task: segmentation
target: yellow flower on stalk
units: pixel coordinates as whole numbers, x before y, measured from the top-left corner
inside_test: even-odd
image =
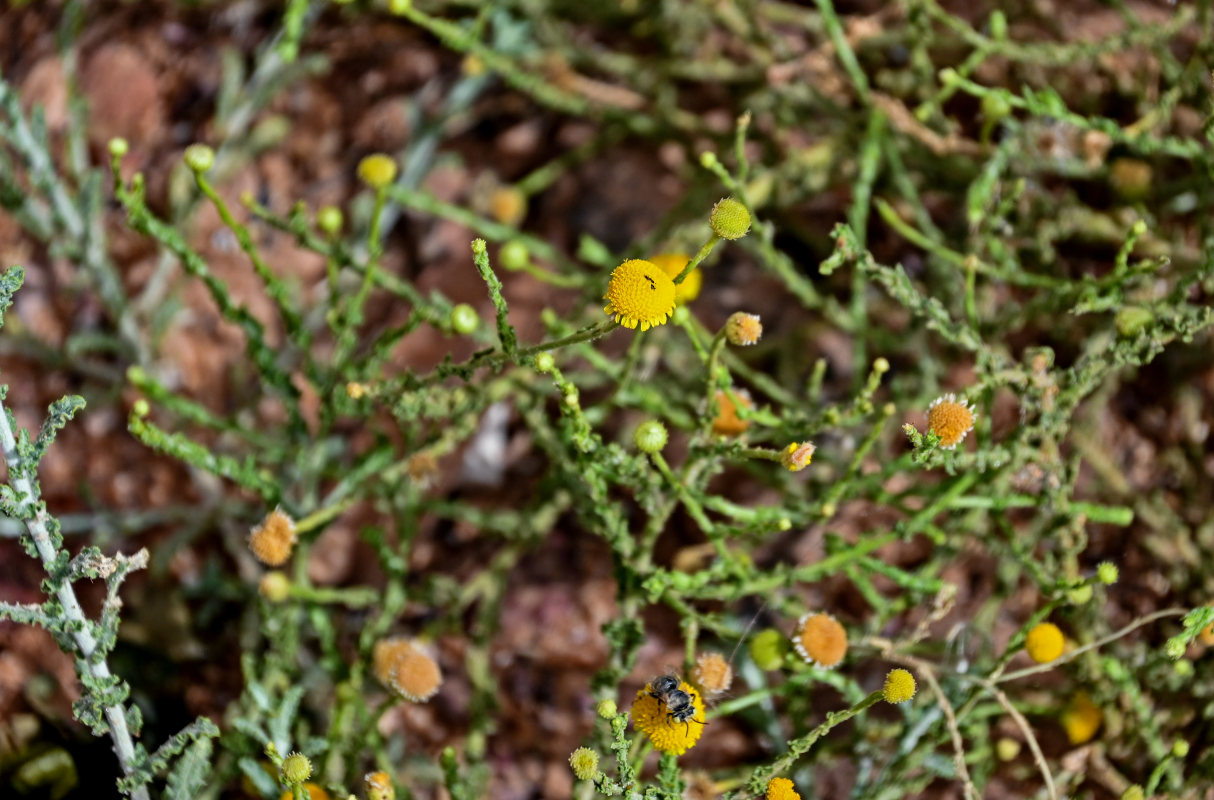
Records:
[[[1044,622],[1033,627],[1027,634],[1025,648],[1031,658],[1036,662],[1040,664],[1052,662],[1062,655],[1065,644],[1065,639],[1060,629],[1055,624]]]
[[[892,704],[900,704],[908,701],[914,697],[917,689],[916,681],[911,673],[904,669],[899,668],[892,670],[888,673],[884,683],[882,692],[884,700]]]
[[[929,406],[928,417],[929,431],[941,436],[940,446],[944,449],[952,449],[965,438],[969,431],[973,429],[976,417],[974,409],[963,399],[959,402],[954,394],[948,393],[934,400]]]
[[[612,273],[604,299],[609,301],[603,310],[623,326],[634,330],[639,325],[642,331],[665,323],[675,308],[676,287],[668,274],[650,261],[635,259],[623,261]]]
[[[1093,738],[1101,726],[1103,717],[1101,709],[1090,699],[1086,692],[1081,692],[1073,698],[1071,702],[1061,715],[1060,720],[1072,745],[1084,744]]]
[[[786,778],[777,778],[770,779],[767,785],[765,796],[766,800],[801,800],[801,796],[796,792],[795,787],[792,781]]]
[[[676,305],[683,305],[690,302],[696,298],[701,290],[703,278],[701,271],[698,267],[687,274],[682,282],[675,285],[675,299]],[[676,253],[664,253],[652,257],[651,261],[666,273],[672,280],[677,277],[690,260],[688,254]]]
[[[697,743],[703,731],[706,721],[704,704],[695,688],[685,682],[680,682],[677,690],[689,694],[694,711],[693,715],[685,721],[676,720],[666,701],[653,695],[652,683],[647,684],[639,691],[631,709],[631,715],[634,726],[648,737],[655,748],[666,754],[681,755]]]

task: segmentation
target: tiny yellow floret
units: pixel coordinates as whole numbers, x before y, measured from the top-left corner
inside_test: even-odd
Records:
[[[1038,663],[1042,664],[1052,662],[1062,655],[1065,644],[1065,639],[1060,629],[1055,624],[1044,622],[1033,627],[1026,636],[1025,648],[1031,658]]]
[[[267,566],[280,566],[286,562],[290,556],[296,540],[295,524],[292,518],[278,508],[265,517],[262,523],[251,531],[248,541],[249,547],[257,559]]]
[[[1082,744],[1091,740],[1099,729],[1102,723],[1102,712],[1086,693],[1082,692],[1075,696],[1069,705],[1063,712],[1061,716],[1061,721],[1071,744],[1076,745]]]
[[[424,702],[436,694],[442,682],[442,673],[436,661],[412,641],[404,638],[395,637],[381,640],[375,644],[372,655],[373,671],[379,681],[402,696],[414,702]]]
[[[712,652],[705,652],[698,656],[692,675],[694,682],[709,696],[717,695],[728,690],[732,684],[733,674],[730,664],[720,653]]]
[[[952,449],[965,438],[969,431],[973,429],[976,417],[973,407],[964,401],[958,401],[954,394],[948,393],[934,400],[929,407],[928,416],[929,431],[938,434],[941,439],[940,446],[944,449]]]
[[[802,616],[798,622],[798,629],[793,638],[794,647],[803,660],[810,664],[829,670],[841,663],[847,652],[848,642],[846,629],[831,615],[824,613],[811,613]]]
[[[397,166],[394,160],[386,154],[376,153],[364,157],[359,163],[357,169],[358,177],[368,186],[375,189],[383,189],[390,185],[395,179],[397,172]]]
[[[642,331],[665,323],[675,308],[675,286],[669,275],[650,261],[633,259],[622,262],[612,273],[604,299],[608,301],[604,311],[623,326],[632,329],[639,327]]]
[[[795,789],[793,782],[786,778],[777,777],[770,779],[767,785],[765,796],[766,800],[801,800],[801,797]]]
[[[687,274],[681,283],[676,284],[675,293],[675,299],[676,305],[683,305],[690,302],[696,298],[701,290],[703,277],[698,267]],[[690,260],[688,255],[680,253],[664,253],[652,257],[651,261],[666,273],[672,280],[678,276]]]
[[[786,447],[781,456],[781,463],[787,470],[795,472],[800,471],[809,466],[816,448],[811,442],[793,442]]]
[[[892,670],[887,674],[882,691],[883,699],[892,704],[900,704],[911,700],[915,695],[917,687],[913,675],[905,669],[898,668]]]
[[[690,695],[694,712],[693,716],[685,721],[676,720],[665,701],[652,695],[652,684],[646,684],[638,693],[631,709],[631,715],[634,727],[648,737],[655,748],[666,754],[681,755],[697,743],[703,731],[706,721],[704,704],[695,688],[685,682],[680,682],[677,689]]]

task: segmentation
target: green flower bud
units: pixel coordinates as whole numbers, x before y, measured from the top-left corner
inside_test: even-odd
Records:
[[[982,113],[985,119],[991,122],[997,122],[1007,117],[1011,113],[1012,108],[1005,96],[999,93],[992,91],[982,97],[981,106]]]
[[[323,232],[330,236],[336,236],[341,230],[344,223],[344,219],[341,210],[334,206],[329,205],[319,209],[316,216],[316,224]]]
[[[1119,570],[1116,565],[1108,561],[1104,561],[1099,564],[1097,568],[1097,575],[1100,582],[1106,585],[1111,585],[1116,583],[1119,578]]]
[[[610,720],[618,714],[618,710],[617,705],[614,700],[608,698],[599,702],[596,707],[596,712],[599,717],[605,720]]]
[[[551,353],[545,352],[541,352],[535,356],[534,365],[535,369],[542,374],[551,373],[555,368],[555,360]]]
[[[576,777],[580,780],[592,780],[599,775],[598,765],[600,756],[594,751],[585,747],[580,747],[571,754],[569,762]]]
[[[1120,800],[1145,800],[1145,794],[1144,789],[1140,785],[1134,784],[1127,788],[1121,795]]]
[[[1180,659],[1184,655],[1186,648],[1186,642],[1180,637],[1172,637],[1165,643],[1165,654],[1170,658],[1174,660]]]
[[[129,152],[129,143],[123,138],[118,137],[110,139],[108,143],[108,149],[110,154],[113,158],[120,159],[124,157]]]
[[[746,235],[751,225],[751,218],[749,212],[742,203],[733,198],[723,198],[713,208],[710,215],[710,225],[713,231],[722,239],[731,240],[739,239]]]
[[[146,417],[150,412],[150,408],[146,399],[140,398],[135,401],[132,407],[132,414],[138,417]]]
[[[527,245],[522,241],[515,238],[503,244],[499,250],[498,261],[504,269],[512,271],[522,270],[530,264],[530,255]]]
[[[641,452],[652,454],[658,453],[666,446],[668,439],[668,432],[664,425],[658,420],[647,420],[637,427],[634,434],[634,440],[637,447]]]
[[[1179,759],[1183,759],[1187,757],[1190,751],[1190,745],[1187,741],[1181,740],[1176,740],[1172,747],[1172,755]]]
[[[1068,597],[1071,603],[1075,605],[1082,605],[1088,603],[1092,598],[1093,594],[1093,590],[1090,584],[1084,584],[1068,591]]]
[[[470,305],[463,302],[454,306],[450,313],[450,324],[457,333],[468,335],[474,333],[480,325],[480,317],[476,310]]]
[[[1154,315],[1150,310],[1139,306],[1126,306],[1118,311],[1114,319],[1114,323],[1119,335],[1125,338],[1135,337],[1144,331],[1154,320]]]
[[[300,784],[307,780],[312,774],[312,766],[310,760],[301,753],[293,752],[283,761],[280,771],[282,779],[286,784]]]
[[[202,173],[208,171],[214,166],[215,154],[212,148],[204,144],[196,143],[187,147],[184,153],[184,160],[188,167],[196,173]]]
[[[769,628],[759,632],[752,638],[748,648],[749,654],[755,665],[764,670],[776,670],[782,666],[790,646],[787,638],[777,630]]]
[[[1018,740],[1008,737],[1002,737],[996,743],[996,755],[1000,760],[1005,762],[1014,760],[1018,756],[1021,751],[1021,744]]]
[[[288,598],[291,587],[290,579],[282,572],[275,570],[266,573],[259,582],[259,593],[268,601],[276,604],[283,602]]]
[[[995,10],[989,17],[988,27],[991,38],[1000,41],[1005,40],[1007,35],[1007,19],[1001,10]]]

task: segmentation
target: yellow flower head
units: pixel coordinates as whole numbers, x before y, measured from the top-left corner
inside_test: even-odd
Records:
[[[397,172],[397,165],[391,157],[382,153],[376,153],[365,157],[358,164],[357,171],[359,178],[368,186],[375,189],[381,189],[390,185],[395,179]]]
[[[1079,745],[1085,743],[1093,738],[1100,727],[1102,722],[1102,713],[1100,709],[1085,692],[1079,692],[1061,715],[1061,722],[1072,745]]]
[[[721,654],[714,652],[705,652],[698,656],[692,676],[696,684],[708,695],[716,695],[728,690],[732,683],[733,674],[731,666]]]
[[[599,756],[594,750],[586,747],[580,747],[572,752],[569,762],[576,777],[580,780],[593,780],[598,776],[599,772],[598,768]]]
[[[609,302],[604,310],[623,326],[634,329],[639,325],[642,331],[665,323],[675,308],[676,288],[669,275],[650,261],[633,259],[622,262],[612,273],[604,299]]]
[[[410,640],[402,638],[388,638],[375,643],[372,658],[374,674],[380,682],[411,701],[418,702],[426,701],[437,692],[442,682],[441,670],[435,660]]]
[[[743,420],[736,411],[739,405],[748,409],[754,409],[754,404],[748,392],[744,390],[735,390],[733,394],[739,402],[735,403],[727,392],[718,389],[716,393],[717,414],[712,424],[713,433],[723,436],[737,436],[747,431],[751,424],[749,420]]]
[[[781,464],[790,471],[799,471],[805,468],[811,463],[816,446],[809,442],[793,442],[784,450],[781,456]]]
[[[847,630],[832,616],[824,613],[812,613],[802,616],[798,623],[798,629],[793,638],[794,647],[803,660],[810,664],[826,669],[834,668],[843,660],[848,648]]]
[[[882,692],[884,700],[892,704],[900,704],[908,701],[914,697],[917,688],[915,679],[911,673],[904,669],[899,668],[890,671],[885,680]]]
[[[974,426],[976,415],[974,409],[963,400],[959,402],[954,394],[948,393],[934,400],[929,407],[928,416],[929,431],[938,434],[941,438],[941,448],[952,449],[961,442]]]
[[[265,517],[262,523],[251,531],[248,542],[249,547],[257,559],[268,566],[279,566],[285,563],[290,556],[296,540],[295,523],[290,517],[279,509],[276,509]]]
[[[1062,655],[1065,642],[1062,632],[1055,624],[1044,622],[1038,624],[1031,629],[1026,637],[1025,648],[1031,658],[1038,663],[1044,664],[1055,660]]]
[[[697,743],[702,733],[706,721],[704,704],[697,691],[686,682],[679,682],[678,690],[687,693],[690,697],[695,713],[686,722],[675,719],[665,701],[652,695],[652,684],[647,684],[639,691],[631,709],[631,715],[634,727],[647,735],[655,748],[666,754],[681,755]]]
[[[692,301],[697,297],[702,286],[703,275],[698,267],[687,274],[682,282],[676,285],[675,292],[675,299],[676,305],[683,305]],[[654,256],[651,261],[666,273],[672,280],[678,276],[690,259],[688,255],[680,253],[667,253]]]
[[[727,341],[736,346],[750,346],[758,343],[762,335],[763,327],[759,315],[739,311],[734,313],[727,319],[724,329]]]
[[[777,777],[769,780],[766,789],[766,800],[801,800],[799,793],[796,792],[793,782],[786,778]]]

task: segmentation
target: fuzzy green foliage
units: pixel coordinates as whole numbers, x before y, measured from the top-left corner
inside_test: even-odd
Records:
[[[84,400],[60,399],[33,440],[5,412],[3,513],[24,524],[23,543],[48,571],[44,604],[0,606],[3,617],[46,628],[80,660],[79,720],[114,739],[124,773],[119,789],[136,798],[164,774],[167,797],[214,797],[243,778],[261,798],[303,793],[299,769],[280,782],[269,769],[295,750],[311,760],[308,778],[343,798],[370,768],[389,772],[405,798],[444,790],[457,799],[485,796],[504,710],[493,653],[511,575],[572,526],[610,558],[617,614],[602,627],[609,655],[586,684],[586,706],[601,709],[585,740],[600,757],[578,791],[649,800],[681,798],[690,778],[680,757],[653,750],[627,716],[646,642],[676,638],[687,676],[701,648],[732,652],[744,685],[714,704],[699,747],[728,724],[755,740],[752,757],[711,770],[730,799],[759,797],[772,777],[789,777],[810,797],[821,765],[860,763],[854,795],[889,800],[948,783],[976,799],[1003,768],[1051,798],[1127,790],[1194,792],[1214,778],[1211,757],[1186,748],[1214,707],[1190,682],[1213,611],[1199,565],[1211,545],[1210,526],[1132,488],[1098,431],[1102,410],[1153,359],[1209,348],[1214,315],[1214,153],[1208,84],[1213,20],[1208,1],[1095,42],[1020,42],[1000,11],[979,28],[928,0],[878,34],[855,37],[828,0],[807,9],[784,3],[657,4],[649,13],[517,1],[465,17],[466,4],[392,4],[397,18],[482,66],[455,79],[438,111],[416,104],[417,132],[391,162],[400,169],[341,209],[275,209],[250,196],[234,209],[217,187],[236,161],[253,157],[251,120],[282,84],[324,65],[303,55],[323,4],[291,1],[283,9],[282,35],[258,54],[253,76],[230,64],[216,116],[225,140],[195,151],[168,212],[148,202],[146,177],[122,172],[128,147],[111,147],[110,186],[129,229],[157,247],[242,335],[248,385],[217,410],[180,391],[155,357],[158,343],[146,304],[125,296],[103,243],[97,170],[56,171],[41,124],[0,80],[0,201],[34,237],[57,239],[103,301],[126,369],[96,380],[140,395],[128,417],[129,434],[227,492],[229,523],[250,528],[277,506],[297,521],[291,560],[262,593],[235,568],[228,577],[254,620],[241,631],[243,690],[219,728],[201,718],[150,755],[136,742],[141,715],[105,662],[118,637],[118,586],[148,555],[108,557],[89,545],[72,558],[38,494],[35,466]],[[574,255],[530,231],[435,197],[422,186],[446,130],[501,85],[545,112],[590,121],[595,135],[515,183],[526,200],[628,137],[653,150],[675,140],[714,143],[705,153],[683,148],[685,197],[641,239],[615,248],[584,234]],[[759,346],[730,347],[718,314],[693,303],[648,332],[624,331],[601,310],[611,267],[670,248],[695,254],[674,281],[703,270],[706,296],[724,287],[728,265],[745,259],[763,275],[729,295],[770,309]],[[404,626],[423,639],[457,638],[463,646],[441,664],[468,688],[460,740],[431,757],[379,725],[399,697],[385,689],[375,645]],[[479,310],[385,267],[392,227],[404,212],[468,228],[464,278],[484,296]],[[526,488],[491,506],[430,486],[507,428],[530,445]],[[845,582],[865,613],[848,615],[849,655],[834,671],[806,664],[786,639],[829,582]],[[1071,84],[1076,73],[1136,47],[1159,64],[1158,87],[1137,87],[1135,120],[1108,118]],[[192,244],[185,223],[199,203],[211,207],[247,259],[276,318],[256,317]],[[1132,535],[1143,539],[1176,603],[1117,620],[1104,611],[1130,572],[1092,541]],[[338,587],[313,585],[306,566],[326,528],[350,511],[379,571]],[[1065,704],[1033,685],[1047,672],[1064,699],[1083,693],[1103,712],[1102,775],[1091,776],[1048,746],[1072,727]],[[473,575],[413,566],[425,523],[435,519],[475,532],[482,563]],[[304,289],[264,256],[257,233],[279,230],[326,263],[323,285]],[[677,104],[681,83],[712,79],[728,89],[736,116],[727,133]],[[977,409],[972,437],[950,450],[946,431],[923,424],[930,402],[951,389]],[[419,330],[477,348],[424,370],[400,365],[400,343]],[[958,623],[956,566],[977,556],[993,562],[991,598]],[[1067,630],[1073,646],[1050,664],[1015,662],[1030,628],[1048,618]],[[532,341],[511,299],[523,280],[565,293]],[[574,30],[624,24],[656,52],[583,52]],[[915,700],[877,710],[888,665],[908,668],[920,686]],[[824,76],[780,49],[786,28],[804,31],[826,54]],[[98,620],[82,616],[72,582],[104,578],[108,597]],[[1006,644],[988,636],[1012,596],[1033,598]],[[824,192],[843,189],[837,215],[815,228],[803,210]],[[1013,732],[1028,754],[1002,768],[991,744]],[[737,61],[701,49],[709,30],[751,56]],[[1142,162],[1156,181],[1132,187],[1113,158]],[[379,12],[353,4],[324,18],[336,26]],[[745,433],[721,434],[722,396],[728,398]],[[1005,87],[978,80],[994,62],[1017,78]],[[804,535],[821,547],[811,561],[787,555]],[[1195,29],[1203,37],[1183,62],[1172,45]],[[10,269],[0,283],[6,309],[22,274]],[[555,62],[598,79],[549,79]],[[281,425],[251,425],[267,405],[283,412]],[[1192,476],[1202,462],[1197,452],[1173,454]],[[369,319],[374,303],[398,310],[386,324]],[[183,536],[161,543],[160,561],[190,542]],[[1198,115],[1196,130],[1173,123],[1179,108]],[[488,482],[516,479],[491,458]],[[658,611],[677,621],[677,630],[657,629]],[[785,135],[806,127],[812,145]]]

